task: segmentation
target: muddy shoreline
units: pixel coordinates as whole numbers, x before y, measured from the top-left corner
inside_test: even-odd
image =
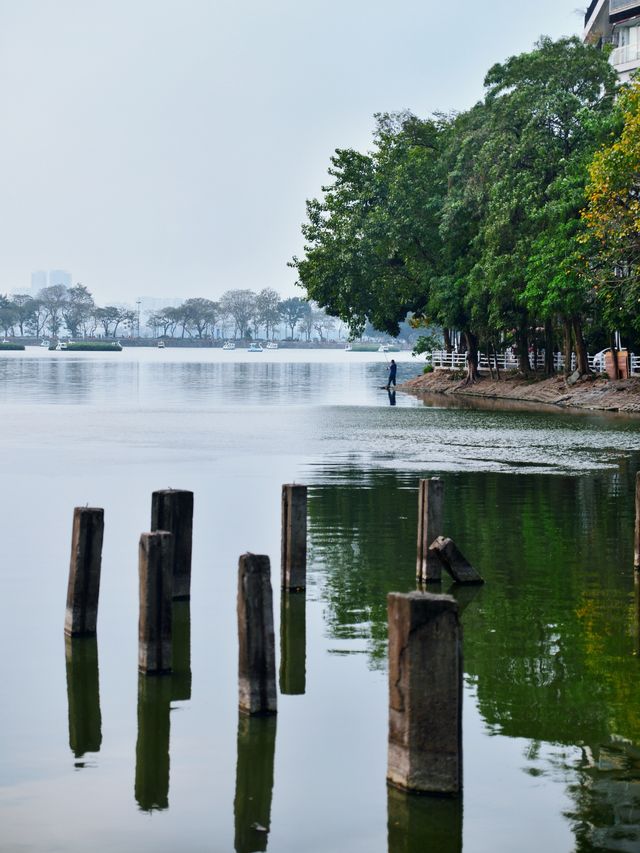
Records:
[[[605,377],[589,377],[581,379],[571,386],[565,378],[558,376],[544,379],[512,377],[499,379],[483,376],[474,384],[466,385],[464,380],[446,370],[437,370],[432,373],[417,377],[399,385],[398,390],[420,396],[440,395],[469,399],[478,398],[486,400],[515,402],[531,404],[542,404],[546,407],[588,411],[615,412],[640,415],[640,378],[610,380]]]

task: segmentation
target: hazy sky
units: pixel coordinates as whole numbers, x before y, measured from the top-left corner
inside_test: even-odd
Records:
[[[225,289],[273,287],[285,296],[299,293],[286,263],[300,249],[305,199],[318,194],[335,147],[369,147],[374,113],[408,108],[420,115],[469,107],[481,96],[483,75],[493,63],[529,48],[542,33],[555,37],[582,32],[576,0],[451,0],[234,0],[0,0],[0,235],[0,292],[28,288],[33,269],[67,269],[93,292],[97,302],[134,301],[138,295],[218,297]]]

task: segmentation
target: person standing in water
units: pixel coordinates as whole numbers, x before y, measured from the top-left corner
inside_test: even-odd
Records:
[[[388,368],[389,372],[388,382],[386,387],[388,391],[392,383],[395,388],[396,384],[397,365],[394,359],[391,359],[390,363]]]

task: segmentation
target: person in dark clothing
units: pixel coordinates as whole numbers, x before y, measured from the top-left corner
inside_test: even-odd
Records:
[[[394,359],[391,359],[388,369],[389,371],[389,375],[387,387],[388,391],[392,383],[395,388],[396,384],[397,365]]]

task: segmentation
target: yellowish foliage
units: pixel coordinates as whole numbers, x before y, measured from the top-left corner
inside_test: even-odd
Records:
[[[640,237],[640,83],[635,83],[621,95],[620,107],[623,113],[624,125],[621,137],[597,152],[590,167],[590,179],[587,188],[588,207],[583,211],[583,216],[592,237],[611,248],[625,245],[633,250]]]

